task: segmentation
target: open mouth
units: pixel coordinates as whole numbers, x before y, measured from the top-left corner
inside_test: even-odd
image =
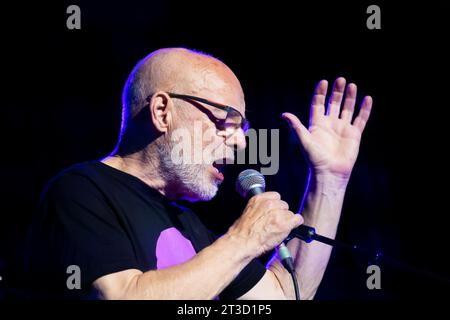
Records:
[[[227,163],[232,163],[232,159],[226,158],[219,158],[221,159],[216,159],[212,164],[212,166],[218,170],[218,171],[223,173],[225,167]]]
[[[224,164],[220,164],[215,162],[211,165],[215,168],[220,172],[223,172],[225,164],[224,166]]]
[[[224,180],[224,177],[223,172],[225,167],[227,163],[233,163],[233,159],[227,158],[219,158],[221,159],[216,159],[212,164],[212,169],[211,173],[212,173],[216,180],[220,182]]]

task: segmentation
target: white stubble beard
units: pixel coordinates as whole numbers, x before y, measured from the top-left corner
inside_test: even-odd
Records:
[[[170,138],[158,145],[158,155],[163,177],[167,182],[173,185],[177,192],[177,194],[181,194],[183,199],[195,202],[196,201],[209,201],[217,194],[219,183],[214,180],[208,170],[209,164],[204,164],[186,163],[182,160],[181,163],[175,163],[172,159],[172,151],[174,144]]]

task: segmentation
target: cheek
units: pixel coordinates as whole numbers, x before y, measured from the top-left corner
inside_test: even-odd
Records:
[[[194,138],[198,146],[199,146],[198,150],[201,150],[202,154],[203,154],[204,158],[210,158],[214,150],[219,147],[222,142],[221,138],[217,136],[216,128],[213,126],[203,125],[201,131],[195,132],[197,133]]]
[[[221,150],[223,149],[223,144],[220,139],[206,139],[203,141],[202,154],[205,164],[211,164],[215,159],[220,158],[222,154]]]
[[[177,136],[184,141],[184,152],[190,155],[193,164],[211,164],[212,162],[214,150],[220,145],[221,139],[217,137],[215,127],[209,126],[203,122],[198,120],[185,125],[184,130]]]

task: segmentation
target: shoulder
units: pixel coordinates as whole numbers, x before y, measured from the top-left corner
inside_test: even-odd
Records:
[[[63,200],[63,199],[89,196],[90,197],[96,196],[99,192],[96,181],[98,175],[95,161],[85,162],[73,165],[65,169],[49,180],[42,192],[40,201],[50,198]]]
[[[111,221],[114,217],[114,209],[111,205],[110,198],[99,182],[99,174],[95,168],[95,164],[91,162],[87,162],[74,165],[62,171],[51,179],[43,190],[35,210],[35,216],[41,219],[45,217],[51,221],[66,221],[66,225],[71,227],[75,226],[74,221],[85,224],[86,221],[92,222],[93,218],[99,221]]]

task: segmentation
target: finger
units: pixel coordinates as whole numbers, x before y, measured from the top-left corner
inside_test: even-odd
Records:
[[[293,228],[292,224],[294,223],[298,223],[298,218],[294,217],[295,215],[293,212],[285,209],[273,208],[271,208],[266,211],[266,216],[271,216],[270,221],[273,225],[278,225],[284,229],[291,228],[289,229]]]
[[[346,92],[344,104],[342,109],[340,118],[345,121],[349,123],[351,123],[352,120],[357,93],[357,87],[354,83],[350,83],[347,87]]]
[[[277,204],[280,209],[289,210],[289,204],[285,201],[281,200],[277,202],[279,203]]]
[[[325,103],[327,90],[328,86],[328,82],[325,80],[321,80],[316,87],[315,90],[312,101],[311,105],[310,116],[310,120],[309,125],[315,124],[315,123],[325,115]]]
[[[303,224],[304,220],[302,216],[300,214],[296,214],[291,211],[287,210],[283,210],[281,211],[277,211],[276,214],[280,216],[277,217],[281,217],[281,220],[286,226],[287,227],[292,230],[292,229],[297,227],[302,224]]]
[[[355,119],[353,125],[358,128],[361,132],[362,133],[369,118],[371,112],[373,101],[371,97],[370,96],[366,96],[363,101],[362,104],[361,108],[358,115]]]
[[[289,208],[289,207],[288,203],[282,200],[278,200],[270,199],[271,200],[266,200],[261,203],[264,205],[264,209],[268,209],[273,210],[271,209],[282,210],[288,210]]]
[[[271,191],[267,191],[269,192],[264,192],[251,197],[248,202],[247,206],[260,206],[261,204],[266,202],[266,200],[280,200],[281,198],[280,194],[277,192]]]
[[[304,223],[304,221],[303,217],[299,214],[293,214],[291,219],[293,227],[292,228],[298,227],[300,225]]]
[[[335,117],[337,118],[339,115],[340,108],[342,100],[344,93],[346,81],[345,78],[341,77],[337,79],[336,79],[335,83],[334,83],[331,95],[329,99],[327,113],[328,116]]]
[[[305,127],[297,117],[291,113],[283,113],[282,116],[289,124],[291,128],[295,131],[299,139],[302,146],[306,145],[309,138],[310,134],[309,130]]]
[[[255,198],[263,199],[268,200],[280,200],[281,198],[280,194],[277,192],[273,191],[269,191],[267,192],[266,192],[256,195]]]

